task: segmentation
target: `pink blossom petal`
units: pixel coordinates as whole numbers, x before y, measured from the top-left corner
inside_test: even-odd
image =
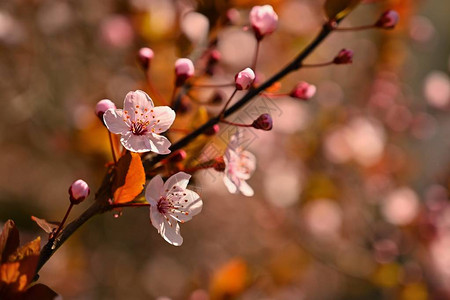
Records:
[[[237,186],[232,182],[230,178],[227,177],[229,176],[224,176],[223,179],[225,185],[230,193],[235,194],[238,192]]]
[[[163,189],[164,183],[160,175],[157,175],[151,179],[146,188],[145,195],[146,200],[153,206],[156,206],[158,201],[161,196],[163,192]]]
[[[240,183],[239,188],[240,192],[245,196],[250,197],[254,195],[254,191],[253,190],[248,184],[248,183],[243,180]]]
[[[150,219],[152,224],[158,231],[158,233],[160,233],[162,229],[164,222],[164,216],[158,211],[157,207],[152,205],[151,207],[150,205]]]
[[[120,109],[109,109],[104,113],[103,118],[105,124],[109,131],[110,131],[115,134],[123,134],[129,131],[129,127],[125,121],[124,120],[123,115],[123,111]]]
[[[166,191],[170,191],[175,188],[173,187],[175,186],[182,189],[182,190],[186,189],[186,188],[191,177],[191,175],[183,172],[178,172],[170,177],[165,183],[164,186],[164,190]]]
[[[141,118],[146,115],[150,113],[151,110],[154,106],[153,102],[149,96],[145,92],[138,90],[134,91],[130,91],[126,96],[124,100],[124,106],[123,104],[125,114],[129,116],[131,121],[135,121],[136,119]]]
[[[184,206],[184,210],[187,212],[176,212],[172,213],[172,216],[182,223],[191,220],[193,216],[194,216],[201,212],[203,204],[203,203],[198,194],[190,190],[185,190],[184,193],[186,196],[180,199],[179,204]]]
[[[154,133],[159,133],[164,132],[169,129],[169,128],[172,124],[173,123],[175,118],[175,114],[174,110],[167,106],[158,106],[160,107],[155,107],[153,108],[155,117],[156,117],[157,123],[154,128],[155,129]]]
[[[158,154],[168,154],[172,151],[168,150],[171,145],[170,141],[165,137],[157,134],[150,133],[145,136],[148,138],[149,143],[151,147],[147,150],[145,151],[152,151]]]
[[[122,134],[120,141],[125,148],[130,151],[140,153],[151,151],[157,152],[159,154],[163,154],[153,150],[157,148],[149,141],[148,135],[135,135],[130,131],[129,131],[124,134]],[[169,144],[170,146],[170,141]]]
[[[164,220],[160,229],[160,233],[163,238],[169,243],[175,246],[179,246],[183,243],[183,239],[180,233],[180,227],[176,220],[172,218],[170,220],[170,225],[168,220],[164,218]]]

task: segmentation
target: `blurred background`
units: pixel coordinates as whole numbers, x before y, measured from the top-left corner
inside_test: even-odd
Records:
[[[165,242],[150,223],[147,208],[126,209],[118,219],[111,213],[95,217],[70,238],[42,270],[40,280],[68,299],[400,299],[407,300],[450,299],[450,207],[449,203],[450,145],[450,39],[449,2],[436,0],[381,0],[362,3],[341,25],[354,26],[371,24],[388,8],[396,9],[401,16],[397,29],[334,33],[307,60],[310,64],[330,61],[342,47],[355,51],[354,64],[300,70],[283,79],[279,93],[288,93],[300,79],[317,85],[317,94],[307,102],[287,97],[260,97],[231,119],[249,122],[259,113],[270,112],[275,122],[271,132],[247,131],[247,148],[258,157],[257,170],[248,183],[255,189],[255,196],[230,195],[222,183],[222,174],[212,171],[201,171],[191,183],[204,199],[203,212],[181,227],[184,245],[176,248]],[[252,32],[247,30],[249,9],[254,5],[271,4],[279,16],[279,29],[262,41],[257,69],[259,81],[274,74],[314,38],[325,19],[321,1],[307,0],[218,0],[214,1],[118,0],[9,0],[0,2],[0,92],[3,108],[0,112],[0,223],[13,218],[21,232],[22,244],[39,234],[46,241],[46,234],[30,219],[32,215],[52,221],[61,219],[69,203],[67,189],[74,180],[82,178],[96,191],[111,159],[106,131],[94,113],[95,104],[102,98],[112,99],[120,108],[126,92],[137,89],[150,90],[145,75],[135,60],[139,47],[151,47],[155,53],[150,73],[153,84],[166,99],[170,97],[174,81],[173,64],[178,57],[197,57],[209,27],[221,54],[212,76],[198,79],[211,83],[231,82],[235,73],[251,64],[255,43]],[[92,197],[74,209],[71,219],[88,207]],[[198,105],[192,105],[189,120],[196,125]],[[204,148],[223,151],[223,146],[213,140]],[[198,99],[207,99],[213,91],[198,91]],[[220,108],[206,107],[206,111],[216,115]],[[229,25],[220,22],[228,12]]]

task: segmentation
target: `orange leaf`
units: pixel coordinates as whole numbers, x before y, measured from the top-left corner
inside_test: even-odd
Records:
[[[16,282],[20,274],[19,269],[20,264],[17,262],[13,263],[5,263],[1,265],[0,266],[0,281],[9,284]]]
[[[248,271],[246,262],[239,258],[236,258],[231,260],[217,270],[215,272],[212,279],[211,286],[211,299],[224,299],[231,296],[236,296],[244,290],[247,284]]]
[[[273,84],[265,90],[269,93],[274,93],[278,92],[281,88],[281,83],[282,82],[278,81],[274,83]]]
[[[119,159],[117,167],[116,176],[113,187],[114,195],[114,203],[124,203],[133,201],[141,192],[145,183],[145,171],[143,167],[140,155],[136,153],[131,153],[129,152],[123,156]]]

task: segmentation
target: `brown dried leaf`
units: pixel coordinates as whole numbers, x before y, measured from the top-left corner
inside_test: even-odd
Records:
[[[14,222],[11,220],[9,220],[4,224],[2,232],[0,236],[0,263],[5,262],[10,255],[16,250],[19,245],[19,233],[16,227]]]
[[[41,219],[34,216],[31,216],[31,219],[35,222],[36,222],[38,226],[42,228],[46,233],[52,233],[54,229],[56,229],[59,225],[61,223],[57,222],[51,222],[44,220],[46,219]]]
[[[362,0],[327,0],[324,7],[327,15],[330,20],[339,20],[343,18],[353,10],[361,1]]]

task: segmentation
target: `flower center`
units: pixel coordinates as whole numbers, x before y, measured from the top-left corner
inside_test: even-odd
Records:
[[[146,122],[145,123],[140,120],[136,121],[138,122],[132,122],[131,125],[131,130],[134,135],[143,135],[147,133],[147,127],[149,123],[148,121]]]
[[[165,197],[161,197],[158,202],[157,204],[157,208],[160,213],[162,214],[166,214],[169,210],[171,208],[171,204]]]

